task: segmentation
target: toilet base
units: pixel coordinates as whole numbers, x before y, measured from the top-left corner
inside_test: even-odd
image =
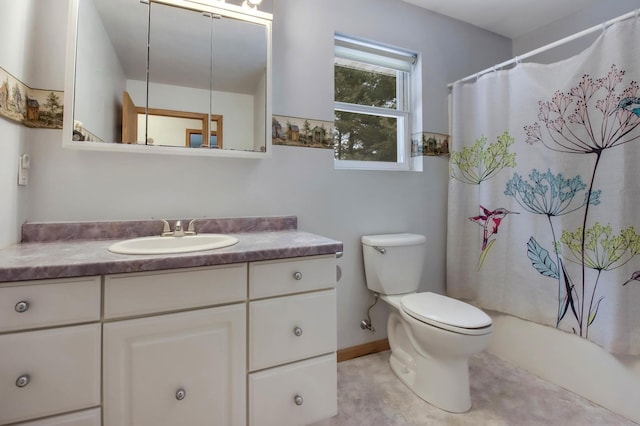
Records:
[[[469,411],[472,405],[470,397],[470,392],[467,360],[442,361],[413,359],[408,363],[400,359],[404,357],[392,352],[389,362],[391,369],[400,380],[419,397],[429,403],[443,410],[454,413],[463,413]]]
[[[388,321],[388,334],[391,351],[390,362],[391,369],[400,380],[422,399],[439,408],[452,413],[462,413],[468,411],[471,407],[468,357],[473,353],[478,352],[484,348],[486,338],[481,336],[470,336],[479,344],[469,353],[463,351],[457,353],[453,350],[437,351],[435,347],[430,353],[417,349],[419,346],[408,322],[396,312],[391,312]],[[460,338],[449,332],[429,327],[425,329],[431,339],[438,340],[438,334],[441,338],[439,342],[444,343],[446,338]],[[456,340],[451,342],[452,346]]]

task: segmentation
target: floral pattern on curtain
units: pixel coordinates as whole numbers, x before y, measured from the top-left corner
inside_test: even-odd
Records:
[[[473,301],[480,306],[558,328],[590,340],[615,353],[640,354],[640,130],[640,51],[635,40],[640,40],[640,21],[634,18],[609,27],[589,49],[579,55],[554,64],[519,64],[511,70],[494,72],[471,83],[455,83],[453,90],[453,125],[450,170],[447,265],[447,291],[451,296]]]

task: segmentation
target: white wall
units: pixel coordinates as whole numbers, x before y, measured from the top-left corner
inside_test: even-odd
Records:
[[[80,7],[78,20],[79,32],[84,35],[79,39],[77,47],[76,87],[81,88],[74,92],[75,102],[74,119],[82,122],[84,128],[106,142],[112,142],[121,138],[123,92],[125,88],[125,77],[124,72],[104,27],[101,19],[92,1],[79,1]],[[72,113],[72,106],[66,106],[65,113]]]
[[[20,155],[28,152],[25,147],[26,130],[22,125],[0,118],[0,135],[2,135],[0,145],[0,223],[5,224],[5,231],[0,234],[0,249],[20,240],[20,226],[25,216],[24,210],[26,206],[25,198],[25,188],[17,185],[18,164]]]
[[[513,56],[520,55],[556,41],[619,16],[640,8],[640,0],[600,0],[595,4],[585,8],[577,13],[557,20],[549,24],[514,39],[513,44]],[[562,46],[535,56],[531,60],[535,62],[546,63],[558,61],[574,55],[587,48],[596,39],[600,32],[596,32]]]
[[[28,130],[18,123],[0,117],[0,185],[0,223],[5,224],[5,231],[0,233],[0,248],[16,242],[20,239],[20,225],[23,221],[26,207],[25,188],[17,186],[17,177],[19,156],[23,153],[28,153],[25,144],[27,137]],[[35,0],[30,0],[19,2],[8,0],[0,0],[0,40],[12,40],[0,50],[0,66],[15,77],[26,83],[29,76],[29,62],[30,54],[33,50],[38,31],[29,31],[34,28]]]
[[[0,233],[0,246],[16,239],[23,216],[30,221],[105,220],[206,216],[210,217],[297,214],[301,229],[344,241],[345,256],[338,261],[344,273],[338,288],[339,348],[385,338],[385,309],[379,306],[373,310],[376,334],[360,330],[359,323],[372,299],[365,287],[359,238],[363,234],[406,231],[425,234],[429,242],[422,290],[444,291],[447,181],[447,158],[423,157],[424,173],[333,170],[332,151],[276,146],[271,160],[151,156],[62,150],[61,131],[26,129],[0,118],[0,130],[4,140],[0,147],[0,220],[15,226],[8,236]],[[273,75],[273,114],[333,120],[333,32],[338,31],[414,50],[422,54],[423,106],[420,117],[425,131],[447,133],[446,84],[502,61],[511,56],[568,35],[582,25],[609,18],[618,4],[639,3],[620,0],[606,3],[516,40],[513,49],[509,40],[394,0],[279,0],[274,2]],[[633,400],[640,374],[637,357],[613,357],[591,344],[557,331],[553,329],[495,314],[495,338],[490,350],[532,371],[639,421]],[[0,52],[0,64],[16,75],[30,75],[34,86],[45,88],[63,88],[65,0],[39,2],[38,25],[29,25],[27,18],[34,0],[23,2],[1,0],[2,10],[17,9],[0,15],[0,35],[15,41]],[[26,137],[34,160],[29,192],[16,188],[17,158]],[[34,71],[25,72],[25,51],[34,53]],[[36,44],[31,31],[49,33]],[[593,390],[604,389],[604,395],[592,395]]]
[[[413,232],[428,235],[429,247],[423,288],[443,292],[447,182],[447,158],[424,158],[424,173],[333,170],[332,150],[284,147],[274,147],[272,160],[153,156],[62,150],[59,132],[38,131],[31,142],[35,166],[29,190],[27,220],[38,221],[127,219],[203,216],[212,217],[289,214],[298,215],[300,229],[344,241],[345,256],[339,261],[344,275],[339,285],[339,347],[343,348],[386,337],[384,309],[374,309],[377,334],[361,331],[359,324],[371,299],[365,287],[360,244],[360,235],[387,232]],[[394,0],[278,0],[273,6],[273,114],[333,121],[333,35],[335,30],[415,50],[423,55],[423,83],[424,109],[422,119],[426,131],[447,132],[447,83],[510,57],[512,43],[507,39]],[[50,0],[63,9],[65,0]],[[62,30],[51,37],[64,37]]]
[[[504,57],[509,44],[507,40],[400,2],[380,1],[348,1],[331,0],[322,2],[302,1],[274,1],[274,96],[273,109],[275,114],[333,120],[333,36],[335,31],[413,50],[422,55],[423,88],[422,95],[424,101],[422,115],[424,131],[447,132],[446,84],[482,63],[489,64]],[[347,347],[386,337],[386,308],[380,304],[372,311],[376,334],[360,330],[359,325],[372,301],[365,284],[360,241],[361,235],[390,232],[412,232],[425,234],[429,240],[426,269],[422,290],[444,291],[444,262],[446,225],[447,158],[425,158],[424,173],[346,171],[324,170],[325,179],[335,179],[335,185],[326,186],[329,193],[316,192],[318,210],[315,231],[342,240],[345,246],[343,259],[339,261],[344,273],[338,292],[339,348]],[[331,215],[322,215],[323,203],[333,204]]]

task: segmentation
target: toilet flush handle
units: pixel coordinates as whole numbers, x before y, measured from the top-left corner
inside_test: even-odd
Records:
[[[384,255],[385,253],[386,255],[386,249],[383,247],[373,246],[374,249],[380,253]]]

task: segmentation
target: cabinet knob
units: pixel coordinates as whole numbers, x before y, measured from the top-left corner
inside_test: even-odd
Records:
[[[22,388],[28,385],[30,381],[30,377],[28,374],[24,374],[20,376],[19,376],[16,381],[15,383],[17,387]]]
[[[302,273],[300,272],[295,272],[293,275],[294,279],[297,280],[301,280],[302,278]]]
[[[303,398],[301,395],[297,395],[294,397],[294,401],[296,405],[300,406],[304,403]]]
[[[26,312],[29,308],[29,303],[26,301],[21,301],[15,304],[15,311],[19,313],[21,313]]]
[[[295,327],[293,331],[295,336],[302,336],[303,332],[302,328],[298,327]]]
[[[179,400],[183,400],[186,396],[186,391],[183,389],[179,389],[176,393],[176,399]]]

